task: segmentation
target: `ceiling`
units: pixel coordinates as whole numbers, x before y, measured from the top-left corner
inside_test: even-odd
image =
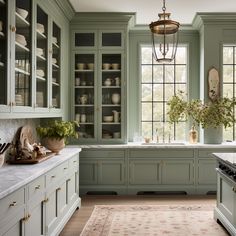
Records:
[[[136,12],[136,24],[147,24],[158,19],[158,13],[162,11],[162,0],[109,0],[69,0],[74,8],[76,12]],[[188,24],[192,23],[193,18],[196,12],[236,12],[236,0],[225,0],[227,1],[218,0],[166,0],[166,6],[167,12],[171,12],[172,19],[178,21],[182,24]]]

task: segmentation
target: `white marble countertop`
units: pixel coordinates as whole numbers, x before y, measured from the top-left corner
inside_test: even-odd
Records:
[[[235,165],[236,163],[236,153],[212,153],[212,156],[223,160],[223,161],[228,162],[231,164]]]
[[[157,148],[172,149],[170,148],[177,149],[184,149],[203,148],[212,148],[216,149],[218,148],[235,149],[236,151],[236,143],[232,143],[214,144],[203,144],[199,143],[195,144],[183,143],[184,144],[172,143],[151,143],[147,144],[143,143],[138,143],[130,142],[126,144],[86,144],[70,145],[67,147],[79,147],[83,149],[101,149],[99,148],[108,149],[123,149],[121,148],[128,149],[152,149]]]
[[[47,160],[37,164],[27,165],[12,165],[4,164],[0,169],[0,199],[1,199],[16,190],[31,182],[31,181],[44,174],[53,168],[59,165],[77,153],[81,151],[81,148],[79,148],[73,147],[75,148],[69,147],[71,148],[65,148],[61,151],[59,155],[56,155],[51,158]]]

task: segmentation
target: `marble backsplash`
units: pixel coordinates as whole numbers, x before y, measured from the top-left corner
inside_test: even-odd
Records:
[[[33,135],[36,135],[35,130],[35,128],[39,125],[40,121],[40,119],[7,119],[9,120],[2,119],[4,120],[0,120],[0,143],[6,142],[10,142],[12,141],[15,134],[19,127],[26,125],[30,125],[32,127]]]

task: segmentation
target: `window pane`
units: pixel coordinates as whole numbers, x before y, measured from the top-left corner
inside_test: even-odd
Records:
[[[186,140],[185,134],[186,135],[183,131],[184,130],[186,130],[186,123],[184,122],[180,122],[176,124],[176,131],[175,140],[181,141]]]
[[[187,85],[185,84],[176,84],[175,86],[175,90],[177,94],[180,90],[181,91],[184,93],[182,95],[185,100],[187,99]]]
[[[174,85],[172,84],[165,84],[165,101],[168,101],[174,94]]]
[[[153,91],[154,89],[153,94],[153,100],[156,101],[163,101],[163,84],[154,84],[153,87]]]
[[[153,120],[156,121],[162,121],[163,119],[163,104],[161,103],[154,103],[153,106]]]
[[[223,64],[233,64],[233,47],[224,47],[223,50]]]
[[[223,96],[225,96],[231,98],[233,97],[233,86],[230,84],[224,84],[223,91]]]
[[[152,68],[154,69],[153,74],[154,72],[153,78],[153,82],[156,83],[163,83],[163,65],[156,65]]]
[[[166,83],[169,82],[173,83],[174,81],[174,67],[171,65],[165,65],[165,81]]]
[[[152,84],[142,84],[142,101],[152,101]]]
[[[229,82],[231,82],[232,84],[233,80],[233,66],[229,65],[224,65],[223,68],[223,77],[224,83]]]
[[[142,136],[144,137],[148,137],[152,138],[152,122],[143,122],[142,125]]]
[[[181,82],[186,83],[187,78],[186,67],[186,66],[185,66],[180,65],[176,66],[176,82]]]
[[[152,121],[152,103],[142,103],[142,121]]]
[[[152,66],[144,66],[146,65],[142,66],[142,83],[152,83]]]
[[[187,53],[186,47],[178,47],[177,49],[175,62],[177,63],[175,64],[186,64],[187,62],[187,58],[186,51]]]

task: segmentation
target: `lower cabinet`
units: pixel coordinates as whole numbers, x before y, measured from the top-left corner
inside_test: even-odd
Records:
[[[60,165],[34,180],[26,186],[0,200],[0,235],[13,236],[30,236],[34,235],[41,236],[45,235],[49,236],[58,235],[76,208],[80,206],[79,189],[79,156],[75,155]]]

